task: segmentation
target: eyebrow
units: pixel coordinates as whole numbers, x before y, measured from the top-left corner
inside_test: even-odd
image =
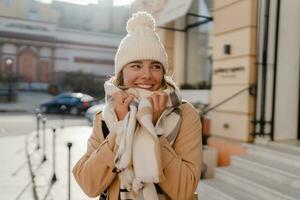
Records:
[[[150,63],[153,64],[158,64],[162,65],[160,62],[154,61]]]
[[[128,64],[136,64],[134,63],[142,64],[142,61],[133,61]]]
[[[133,61],[128,64],[137,64],[135,63],[139,64],[142,64],[142,61],[140,61],[136,60],[138,61]],[[156,61],[152,61],[151,64],[158,64],[162,65],[160,62]]]

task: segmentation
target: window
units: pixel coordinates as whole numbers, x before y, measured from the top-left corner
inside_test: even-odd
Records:
[[[12,4],[12,0],[4,0],[5,5],[11,5]]]

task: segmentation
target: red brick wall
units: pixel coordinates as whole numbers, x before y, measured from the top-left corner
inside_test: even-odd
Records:
[[[18,54],[19,63],[19,73],[23,81],[27,81],[29,82],[33,81],[37,81],[37,57],[35,53],[30,49],[29,48],[25,50],[20,52],[19,56]]]

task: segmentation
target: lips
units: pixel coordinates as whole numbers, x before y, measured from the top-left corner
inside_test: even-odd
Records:
[[[144,89],[150,89],[154,86],[151,84],[134,84],[138,87]]]

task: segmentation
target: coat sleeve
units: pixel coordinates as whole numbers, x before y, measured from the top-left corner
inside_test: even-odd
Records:
[[[201,173],[202,148],[201,129],[201,124],[198,111],[189,103],[182,104],[182,120],[181,127],[178,134],[176,139],[172,147],[168,142],[165,137],[159,137],[160,143],[162,166],[162,178],[159,184],[163,191],[173,200],[187,200],[191,198],[195,191],[199,181]]]
[[[101,113],[96,113],[94,120],[93,131],[88,141],[87,148],[86,152],[74,166],[72,171],[75,178],[77,182],[84,192],[90,197],[95,197],[99,195],[106,190],[113,180],[116,175],[113,171],[114,167],[114,161],[113,163],[114,155],[113,149],[115,146],[115,140],[116,134],[110,133],[109,134],[106,139],[104,139],[101,126]]]

